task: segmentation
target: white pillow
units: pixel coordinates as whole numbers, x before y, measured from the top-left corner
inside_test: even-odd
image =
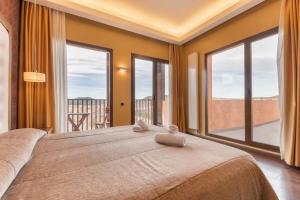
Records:
[[[0,135],[0,199],[5,192],[23,166],[30,160],[32,152],[38,140],[46,134],[46,132],[38,129],[33,129],[30,128],[26,129],[18,129],[6,132]]]

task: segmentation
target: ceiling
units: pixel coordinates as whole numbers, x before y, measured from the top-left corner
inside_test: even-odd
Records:
[[[182,44],[239,14],[247,10],[260,3],[265,0],[36,0],[39,4],[47,6],[72,14],[87,18],[99,22],[123,29],[140,34],[164,41],[178,44]]]

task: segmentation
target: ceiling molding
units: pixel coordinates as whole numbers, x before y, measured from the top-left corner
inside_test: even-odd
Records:
[[[38,4],[58,10],[67,13],[85,18],[108,25],[125,30],[159,40],[170,43],[181,45],[212,29],[227,21],[253,7],[261,3],[266,0],[241,0],[232,6],[223,10],[207,20],[200,24],[196,27],[180,35],[176,35],[150,27],[140,24],[134,22],[127,19],[105,13],[89,7],[83,6],[79,4],[66,0],[37,0]],[[35,0],[26,0],[33,3]]]

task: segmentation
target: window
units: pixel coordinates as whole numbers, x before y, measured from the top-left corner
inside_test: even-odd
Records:
[[[149,124],[164,125],[168,125],[169,109],[169,66],[167,61],[157,59],[138,55],[132,55],[133,66],[132,67],[132,73],[133,77],[132,82],[132,123],[138,120],[142,120]]]
[[[153,124],[153,118],[154,118],[153,114],[154,110],[153,105],[154,107],[153,96],[153,82],[154,84],[153,77],[153,61],[140,59],[136,59],[134,60],[135,64],[135,83],[136,83],[134,88],[135,92],[135,120],[142,120],[147,123],[149,124]]]
[[[157,125],[161,125],[165,126],[169,124],[169,80],[170,82],[169,75],[169,66],[167,63],[161,62],[157,62],[156,87],[156,93],[157,99],[156,104],[157,114]]]
[[[9,57],[10,59],[9,51],[10,53],[9,46],[9,34],[6,28],[0,23],[0,72],[1,70],[0,77],[0,94],[1,98],[0,99],[0,133],[7,131],[9,128]]]
[[[253,135],[253,141],[272,145],[279,146],[280,142],[280,126],[279,99],[277,65],[277,47],[278,35],[273,35],[259,40],[255,41],[251,43],[252,62],[252,113]]]
[[[244,85],[245,80],[244,73],[244,44],[240,44],[240,45],[221,52],[218,52],[210,56],[211,63],[209,69],[208,84],[208,129],[209,133],[245,141],[245,123],[244,110],[245,106]]]
[[[89,130],[99,128],[103,128],[111,126],[111,100],[110,96],[111,92],[110,88],[111,52],[110,50],[104,49],[99,47],[91,46],[69,42],[67,45],[67,54],[68,98],[68,131]]]
[[[277,44],[278,36],[276,28],[235,44],[229,47],[209,53],[206,57],[207,63],[207,97],[206,120],[206,133],[211,136],[218,137],[254,146],[257,146],[274,150],[278,150],[280,134],[279,125],[278,83],[277,67],[276,63],[277,59]]]

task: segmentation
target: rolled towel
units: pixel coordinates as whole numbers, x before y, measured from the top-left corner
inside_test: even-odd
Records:
[[[178,126],[174,125],[169,125],[167,128],[169,133],[175,134],[173,133],[178,133]]]
[[[158,143],[173,146],[184,147],[186,144],[186,140],[184,136],[166,133],[158,133],[157,135],[156,133],[154,140]]]
[[[145,130],[149,130],[149,128],[147,124],[143,121],[141,120],[139,120],[135,123],[138,125],[144,130],[147,131]]]
[[[136,124],[135,124],[132,126],[132,130],[135,132],[140,132],[144,131],[142,127]]]

